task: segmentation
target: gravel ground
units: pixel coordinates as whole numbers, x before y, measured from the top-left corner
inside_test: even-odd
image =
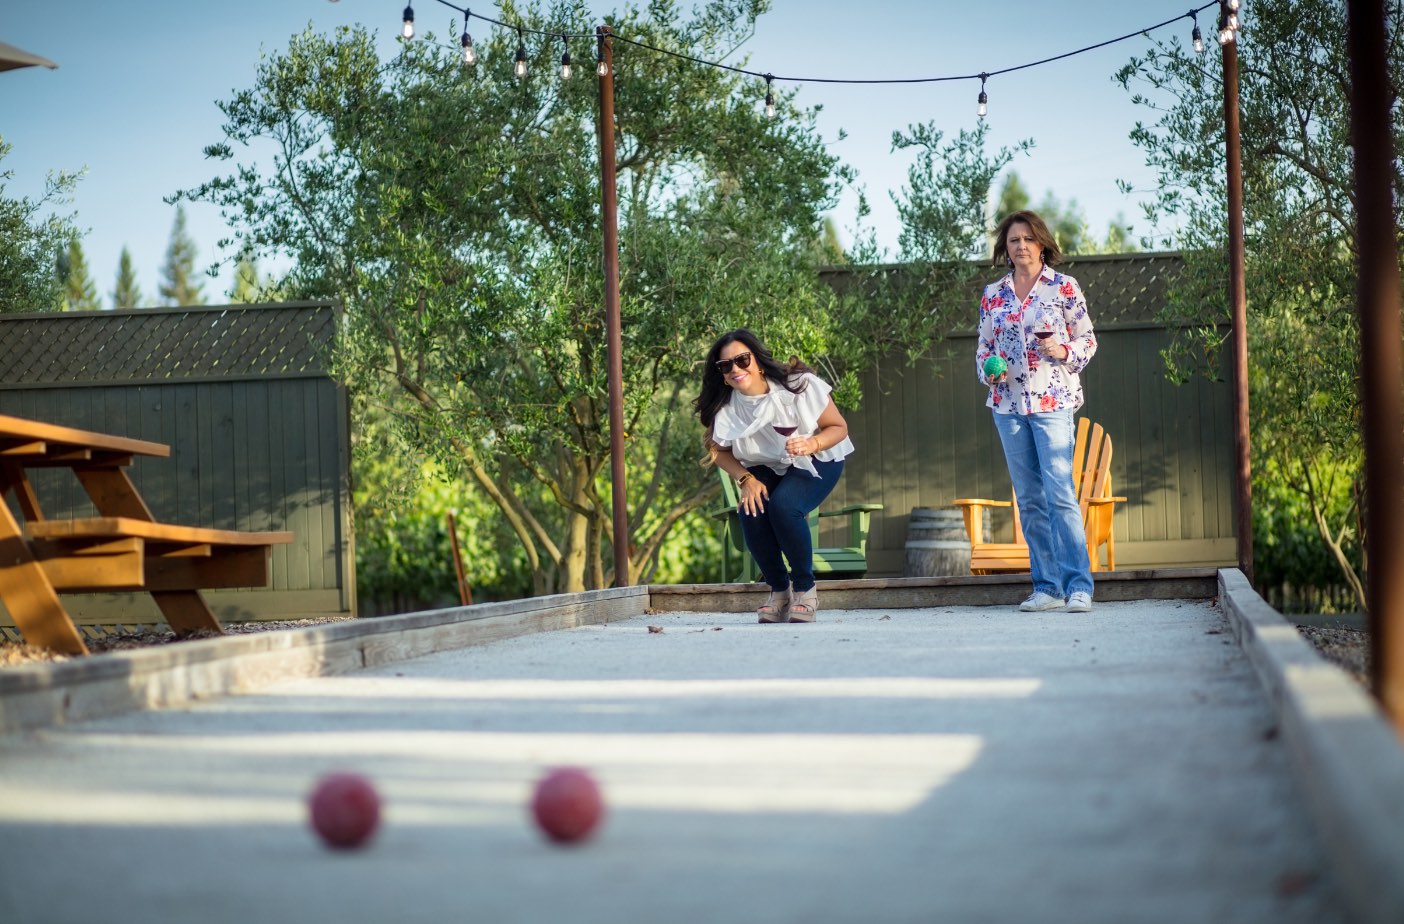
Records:
[[[167,628],[116,632],[86,639],[90,652],[97,653],[157,646],[213,636],[213,632],[201,632],[179,637]],[[19,641],[3,640],[0,644],[0,667],[39,662],[58,662],[68,660],[68,656],[33,647]],[[343,621],[352,617],[324,617],[312,619],[234,623],[225,626],[227,634],[238,634],[280,630]]]
[[[1342,668],[1368,690],[1369,686],[1369,668],[1370,652],[1368,632],[1346,628],[1315,627],[1298,625],[1297,629],[1316,650],[1329,661]]]

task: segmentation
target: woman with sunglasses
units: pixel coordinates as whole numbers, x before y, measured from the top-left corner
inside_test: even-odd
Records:
[[[701,392],[693,405],[706,430],[709,459],[737,480],[739,517],[746,544],[772,593],[758,611],[760,623],[814,622],[818,612],[808,515],[830,494],[843,471],[845,457],[854,450],[845,421],[830,396],[832,387],[795,358],[787,366],[779,363],[750,330],[738,329],[721,336],[706,353]]]

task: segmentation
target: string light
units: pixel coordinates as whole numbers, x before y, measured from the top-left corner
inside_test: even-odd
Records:
[[[465,28],[461,37],[462,57],[462,61],[465,66],[474,66],[477,62],[477,56],[473,44],[472,39],[466,28],[466,17],[465,20]]]
[[[1221,46],[1225,46],[1234,41],[1234,30],[1229,26],[1227,13],[1221,11],[1219,19],[1218,34],[1218,41]]]
[[[1237,40],[1235,35],[1241,28],[1241,22],[1238,12],[1240,5],[1239,0],[1220,0],[1220,9],[1218,39],[1221,47]]]
[[[518,28],[519,44],[515,54],[514,67],[514,74],[519,79],[523,79],[527,76],[528,68],[527,57],[522,30]]]
[[[980,77],[981,89],[978,98],[977,115],[983,119],[988,113],[987,79],[1053,62],[1132,39],[1173,24],[1188,14],[1193,23],[1192,38],[1195,51],[1202,54],[1203,42],[1196,15],[1216,5],[1220,7],[1218,38],[1221,46],[1235,40],[1235,34],[1241,27],[1241,18],[1237,15],[1242,0],[1210,0],[1185,14],[1091,45],[1042,59],[989,72],[971,74],[913,78],[874,79],[796,77],[779,77],[654,46],[615,33],[611,37],[647,50],[714,68],[767,80],[766,115],[773,118],[778,110],[774,102],[773,84],[777,80],[798,83],[829,84],[906,84],[944,82]],[[548,32],[507,23],[462,9],[465,27],[462,40],[464,65],[474,65],[478,59],[466,27],[468,19],[475,17],[503,28],[516,28],[519,40],[513,68],[515,76],[524,80],[528,70],[524,33],[561,38],[566,45],[561,62],[563,79],[568,79],[573,71],[568,45],[571,34]],[[601,77],[609,75],[611,66],[606,60],[604,44],[606,35],[597,29],[596,74]],[[404,12],[404,38],[409,39],[414,37],[412,6],[407,5]],[[458,10],[449,0],[436,0],[443,5]]]

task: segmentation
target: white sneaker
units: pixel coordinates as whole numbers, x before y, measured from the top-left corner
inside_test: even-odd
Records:
[[[1092,611],[1092,600],[1091,595],[1085,592],[1075,592],[1069,596],[1067,604],[1066,611],[1074,613],[1083,613]]]
[[[1064,599],[1050,595],[1040,591],[1036,591],[1021,603],[1019,609],[1024,612],[1040,612],[1060,608],[1065,605]]]

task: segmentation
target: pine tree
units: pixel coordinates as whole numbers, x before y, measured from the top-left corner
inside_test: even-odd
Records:
[[[256,259],[251,251],[244,249],[236,265],[233,285],[228,294],[232,304],[245,304],[257,302],[261,299],[262,286],[259,276]]]
[[[75,236],[70,239],[66,254],[59,264],[63,282],[60,311],[98,310],[101,308],[95,284],[90,275],[79,237]]]
[[[143,297],[137,282],[129,251],[125,246],[121,252],[116,279],[115,288],[111,294],[113,308],[118,310],[142,307]]]
[[[186,220],[183,207],[178,205],[166,257],[166,262],[162,270],[163,280],[158,288],[163,304],[174,306],[200,305],[205,303],[201,289],[202,285],[195,277],[196,248],[186,229]]]

